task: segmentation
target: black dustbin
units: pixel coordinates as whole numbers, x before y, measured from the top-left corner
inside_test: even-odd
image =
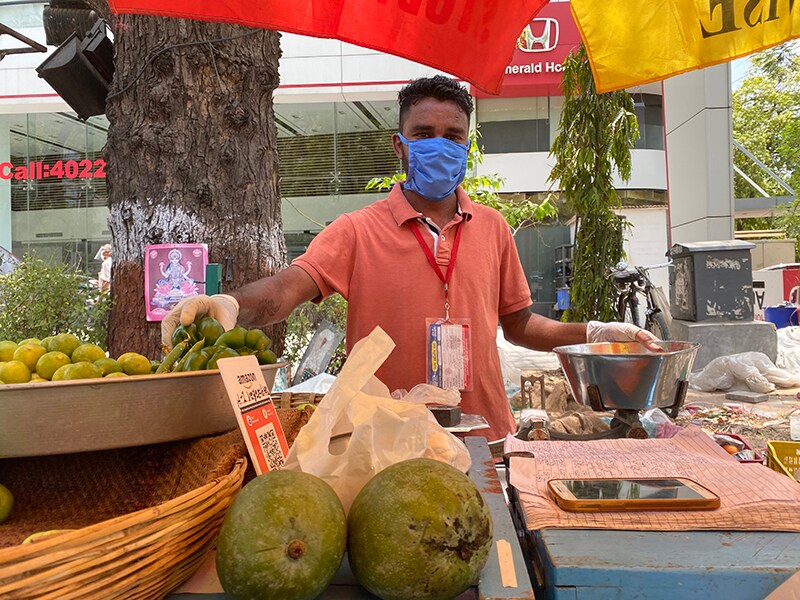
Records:
[[[670,271],[670,295],[671,313],[674,318],[689,321],[717,320],[734,321],[753,321],[752,264],[751,249],[755,248],[754,244],[738,240],[673,244],[669,252],[674,264]]]

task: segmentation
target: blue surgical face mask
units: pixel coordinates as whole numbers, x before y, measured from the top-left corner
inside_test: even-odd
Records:
[[[437,202],[446,198],[451,195],[463,180],[466,172],[467,162],[468,146],[459,144],[449,139],[438,137],[410,141],[398,132],[398,136],[408,149],[408,162],[407,177],[404,183],[404,188],[412,191],[430,201]]]

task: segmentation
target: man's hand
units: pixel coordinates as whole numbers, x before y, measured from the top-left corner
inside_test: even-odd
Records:
[[[629,323],[611,322],[605,323],[597,321],[588,321],[586,332],[587,343],[604,342],[635,341],[640,343],[649,350],[659,352],[664,349],[656,343],[660,340],[650,332]]]
[[[212,296],[202,295],[193,296],[182,300],[171,309],[161,322],[162,344],[169,349],[172,345],[171,341],[174,330],[180,325],[188,325],[194,322],[196,318],[208,315],[215,319],[221,324],[225,331],[229,330],[236,326],[239,310],[239,305],[236,299],[231,296],[223,294],[217,294]]]

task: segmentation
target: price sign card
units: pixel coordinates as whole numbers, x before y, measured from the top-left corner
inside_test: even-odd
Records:
[[[270,397],[270,390],[264,381],[263,374],[256,358],[252,355],[218,360],[218,365],[222,378],[250,456],[257,474],[282,468],[288,451],[288,445],[276,411]]]

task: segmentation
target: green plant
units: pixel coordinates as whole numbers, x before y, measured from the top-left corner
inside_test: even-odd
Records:
[[[597,95],[585,48],[581,46],[565,58],[562,85],[565,98],[558,133],[550,153],[557,160],[547,181],[557,182],[566,200],[567,208],[575,213],[578,221],[573,263],[573,278],[571,286],[570,305],[563,320],[578,322],[594,319],[617,320],[613,304],[614,290],[608,272],[622,257],[622,238],[623,220],[611,210],[621,205],[613,183],[614,169],[625,182],[631,177],[631,149],[639,134],[632,98],[625,90]]]
[[[479,145],[480,131],[477,127],[469,133],[470,145],[468,153],[467,172],[473,174],[465,178],[461,185],[473,201],[498,210],[512,229],[513,233],[523,227],[557,216],[557,208],[548,201],[537,204],[529,200],[508,200],[503,198],[499,192],[505,180],[496,174],[486,175],[479,175],[475,174],[478,165],[482,164],[484,157],[483,147]],[[364,189],[389,190],[396,182],[405,181],[406,173],[398,173],[388,177],[377,177],[370,180]]]
[[[307,302],[295,309],[287,320],[287,328],[284,355],[294,367],[298,365],[309,342],[322,321],[326,320],[340,329],[345,331],[347,315],[347,302],[339,294],[333,294],[318,304]],[[334,353],[326,372],[337,375],[346,358],[344,341],[342,341]]]
[[[732,122],[734,139],[739,142],[772,172],[796,191],[800,186],[800,45],[793,41],[754,54],[751,58],[751,66],[740,87],[733,92],[733,117]],[[762,191],[771,196],[791,196],[788,191],[737,147],[734,151],[734,163],[749,180],[739,172],[734,175],[735,198],[743,198],[762,195]],[[777,205],[773,216],[767,217],[736,219],[736,230],[764,230],[779,229],[785,231],[785,237],[796,239],[795,255],[800,257],[800,206],[797,199]]]
[[[88,282],[86,276],[69,265],[48,263],[31,254],[26,254],[20,265],[11,273],[0,276],[0,338],[17,341],[31,337],[42,338],[60,333],[72,333],[83,341],[94,343],[105,347],[108,322],[108,312],[111,306],[110,297],[106,294],[100,294],[99,290]]]
[[[750,66],[744,79],[732,95],[732,125],[734,139],[741,144],[772,172],[796,191],[800,186],[800,44],[793,41],[753,54],[750,58]],[[757,187],[752,186],[739,172],[734,177],[736,199],[763,195],[761,189],[774,197],[792,195],[762,168],[737,148],[734,148],[734,163]]]

